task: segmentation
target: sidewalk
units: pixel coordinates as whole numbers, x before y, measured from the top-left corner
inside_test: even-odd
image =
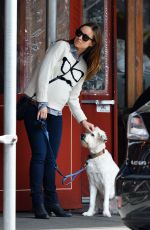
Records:
[[[78,211],[73,211],[73,216],[68,218],[57,217],[53,216],[48,220],[36,219],[34,218],[33,213],[27,212],[21,212],[17,213],[17,219],[16,230],[51,230],[49,229],[58,230],[64,229],[69,230],[95,230],[93,229],[100,230],[128,230],[128,228],[124,226],[124,225],[119,215],[114,215],[110,218],[107,218],[100,215],[98,215],[91,217],[85,217],[81,215],[81,211],[76,210]],[[3,230],[3,226],[2,224],[3,220],[2,215],[0,217],[0,230]]]

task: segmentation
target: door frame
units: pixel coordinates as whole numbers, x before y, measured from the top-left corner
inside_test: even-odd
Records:
[[[106,86],[104,90],[99,93],[98,98],[99,101],[103,100],[110,101],[113,97],[114,103],[112,107],[112,118],[113,122],[112,141],[113,139],[112,148],[112,156],[116,163],[118,163],[118,109],[117,88],[117,68],[116,45],[117,31],[116,10],[116,0],[104,0],[104,23],[105,45],[105,77],[106,81],[105,82]],[[76,1],[72,2],[70,6],[71,11],[70,12],[70,19],[71,23],[72,21],[74,22],[70,24],[71,28],[70,29],[70,34],[73,38],[76,27],[82,24],[82,13],[80,9],[81,5],[82,5],[81,0],[78,4],[80,5],[79,10],[80,11],[76,11],[75,5]],[[91,101],[95,102],[97,100],[97,95],[92,94],[90,95],[82,91],[80,98],[81,104],[85,101]],[[83,179],[85,179],[84,176],[83,174]],[[81,200],[84,202],[84,199]],[[82,183],[81,186],[83,186]]]

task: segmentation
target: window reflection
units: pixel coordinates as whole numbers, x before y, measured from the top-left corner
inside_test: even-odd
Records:
[[[119,108],[121,108],[125,107],[125,86],[126,88],[125,81],[125,49],[126,41],[125,43],[126,35],[126,21],[125,10],[126,12],[125,4],[125,0],[117,0],[117,38],[117,72],[118,96],[119,94],[118,100],[118,104]]]
[[[36,68],[40,63],[45,53],[46,45],[45,40],[46,42],[46,2],[41,0],[37,0],[31,1],[26,0],[24,1],[18,1],[18,15],[20,16],[18,20],[18,41],[17,39],[18,45],[17,43],[18,51],[18,57],[17,59],[18,63],[17,67],[18,67],[17,91],[18,93],[22,93],[27,86]],[[23,14],[24,18],[21,18]]]
[[[99,25],[103,34],[104,26],[104,0],[96,0],[98,1],[92,0],[85,0],[83,10],[84,22],[91,22],[89,21],[95,22]],[[95,91],[100,90],[104,90],[105,88],[105,80],[104,55],[104,48],[103,46],[101,53],[101,70],[90,80],[85,82],[83,86],[83,93],[86,93],[86,90],[90,91],[90,93],[95,93]]]
[[[143,86],[144,90],[150,87],[150,13],[149,15],[150,9],[150,1],[148,0],[144,0],[143,3],[143,66],[144,82]]]
[[[64,0],[62,3],[62,0],[58,0],[57,3],[57,40],[62,39],[62,38],[65,39],[69,39],[69,26],[70,20],[69,22],[70,17],[69,19],[70,13],[70,1],[68,0]]]

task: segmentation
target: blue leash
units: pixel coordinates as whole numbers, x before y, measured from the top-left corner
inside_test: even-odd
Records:
[[[84,171],[85,171],[86,167],[86,164],[84,167],[77,171],[71,174],[69,174],[63,177],[62,182],[63,185],[68,185],[75,180],[75,179],[78,175]],[[70,181],[69,182],[65,182],[69,179],[67,178],[70,178]]]
[[[38,121],[37,125],[43,130],[43,133],[46,138],[49,149],[52,154],[52,157],[53,165],[57,172],[63,177],[62,179],[62,183],[63,185],[67,185],[71,184],[79,174],[86,170],[86,164],[79,170],[71,174],[69,174],[65,176],[62,173],[58,168],[58,167],[54,158],[53,150],[52,149],[49,141],[49,137],[45,122],[44,120],[38,120],[37,123]]]

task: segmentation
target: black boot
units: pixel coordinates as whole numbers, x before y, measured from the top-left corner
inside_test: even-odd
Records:
[[[59,203],[53,203],[55,204],[51,204],[51,205],[47,207],[48,206],[45,206],[48,213],[51,215],[51,211],[52,212],[58,217],[70,217],[73,215],[69,212],[65,212],[62,208]]]
[[[42,219],[49,219],[50,217],[47,212],[45,208],[43,203],[41,204],[37,204],[33,206],[34,214],[35,214],[35,218]]]

